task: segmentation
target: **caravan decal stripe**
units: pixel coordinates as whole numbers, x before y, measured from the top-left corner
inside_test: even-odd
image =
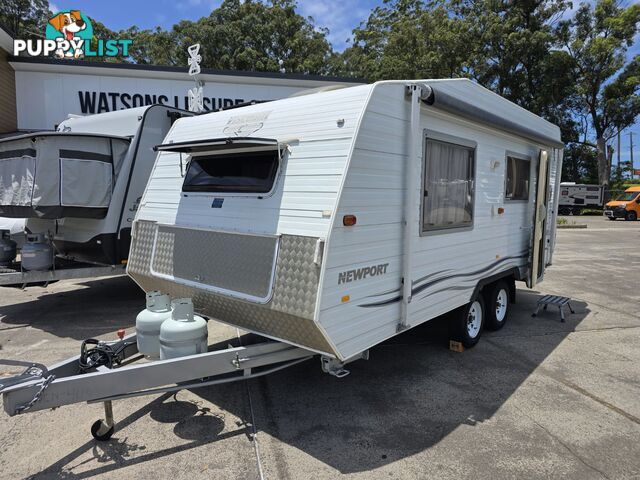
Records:
[[[509,260],[514,260],[528,257],[528,252],[517,256],[505,257],[481,269],[472,272],[445,276],[419,286],[412,289],[412,296],[420,293],[429,288],[446,280],[456,278],[475,277],[473,276],[484,274],[493,270],[498,266]],[[402,300],[402,295],[400,295],[390,299],[361,305],[358,306],[365,308],[372,307],[385,306]],[[449,289],[449,287],[444,289],[429,293],[421,297],[422,299],[439,292]],[[474,288],[472,286],[466,287],[459,286],[457,287],[450,287],[450,289],[458,290]],[[384,293],[373,295],[371,297],[383,295]],[[471,281],[477,280],[474,278],[467,278]],[[393,293],[394,291],[385,293]]]
[[[471,277],[485,273],[506,261],[515,259],[526,258],[529,254],[519,255],[520,256],[505,257],[481,269],[472,272],[445,276],[424,284],[413,289],[412,290],[412,295],[419,293],[432,286],[442,282],[449,279],[463,277]]]
[[[401,288],[400,287],[390,290],[388,290],[384,292],[364,297],[365,298],[370,298],[377,297],[390,294],[393,293],[400,292]]]
[[[445,270],[442,270],[422,277],[412,282],[412,286],[415,286],[428,279],[441,274],[454,271],[455,270],[449,269]]]
[[[373,307],[384,306],[392,304],[397,302],[401,300],[402,296],[401,295],[390,299],[378,302],[368,304],[358,305],[360,307],[366,308]]]
[[[505,257],[481,269],[471,272],[462,274],[458,274],[446,276],[426,283],[413,289],[412,290],[412,296],[423,291],[432,286],[442,282],[446,280],[454,278],[473,277],[473,276],[483,274],[491,270],[506,261],[515,259],[524,258],[529,255],[526,254],[524,255],[509,257]]]

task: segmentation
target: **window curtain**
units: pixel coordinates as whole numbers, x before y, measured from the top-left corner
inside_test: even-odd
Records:
[[[448,227],[470,223],[472,219],[472,172],[472,150],[451,144],[432,140],[427,140],[427,166],[425,173],[425,202],[423,210],[423,221],[424,229],[435,229],[443,227]]]

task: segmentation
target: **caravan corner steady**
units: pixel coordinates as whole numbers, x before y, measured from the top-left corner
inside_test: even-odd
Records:
[[[24,285],[29,283],[124,273],[124,265],[128,259],[131,225],[155,159],[154,145],[162,141],[176,118],[191,113],[160,105],[66,119],[59,125],[56,132],[35,132],[0,140],[0,216],[23,220],[25,230],[34,236],[27,235],[27,239],[46,237],[46,242],[40,242],[43,268],[29,270],[26,260],[12,265],[0,272],[0,285]],[[27,243],[27,249],[35,246]]]
[[[368,356],[368,349],[405,330],[456,309],[453,333],[468,348],[477,342],[484,328],[502,328],[515,295],[515,281],[526,281],[530,288],[540,281],[553,253],[558,192],[563,147],[557,127],[469,80],[426,80],[422,81],[388,81],[307,95],[226,111],[179,119],[157,150],[157,159],[135,218],[127,273],[146,291],[158,290],[174,298],[190,297],[198,313],[270,339],[257,345],[206,352],[181,358],[110,368],[99,367],[94,373],[78,375],[74,358],[48,371],[32,373],[3,390],[5,410],[11,414],[82,401],[106,401],[107,421],[95,427],[108,438],[113,431],[110,403],[113,399],[249,378],[320,354],[324,371],[340,377],[346,375],[345,363]],[[125,348],[136,351],[131,339]]]

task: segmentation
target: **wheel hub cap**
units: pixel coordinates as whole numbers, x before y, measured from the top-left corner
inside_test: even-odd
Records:
[[[470,338],[475,338],[479,334],[482,321],[482,309],[480,304],[478,301],[474,301],[470,307],[467,319],[467,331]]]
[[[505,289],[501,289],[497,294],[496,303],[496,318],[500,323],[505,319],[507,311],[508,305],[508,295]]]

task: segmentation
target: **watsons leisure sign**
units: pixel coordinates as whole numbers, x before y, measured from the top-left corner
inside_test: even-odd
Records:
[[[80,110],[82,114],[93,114],[100,113],[155,104],[161,104],[183,109],[188,109],[188,97],[175,95],[130,93],[126,92],[102,92],[85,90],[77,92],[80,104]],[[240,104],[253,99],[214,97],[208,97],[204,96],[203,101],[205,111],[211,111]]]

